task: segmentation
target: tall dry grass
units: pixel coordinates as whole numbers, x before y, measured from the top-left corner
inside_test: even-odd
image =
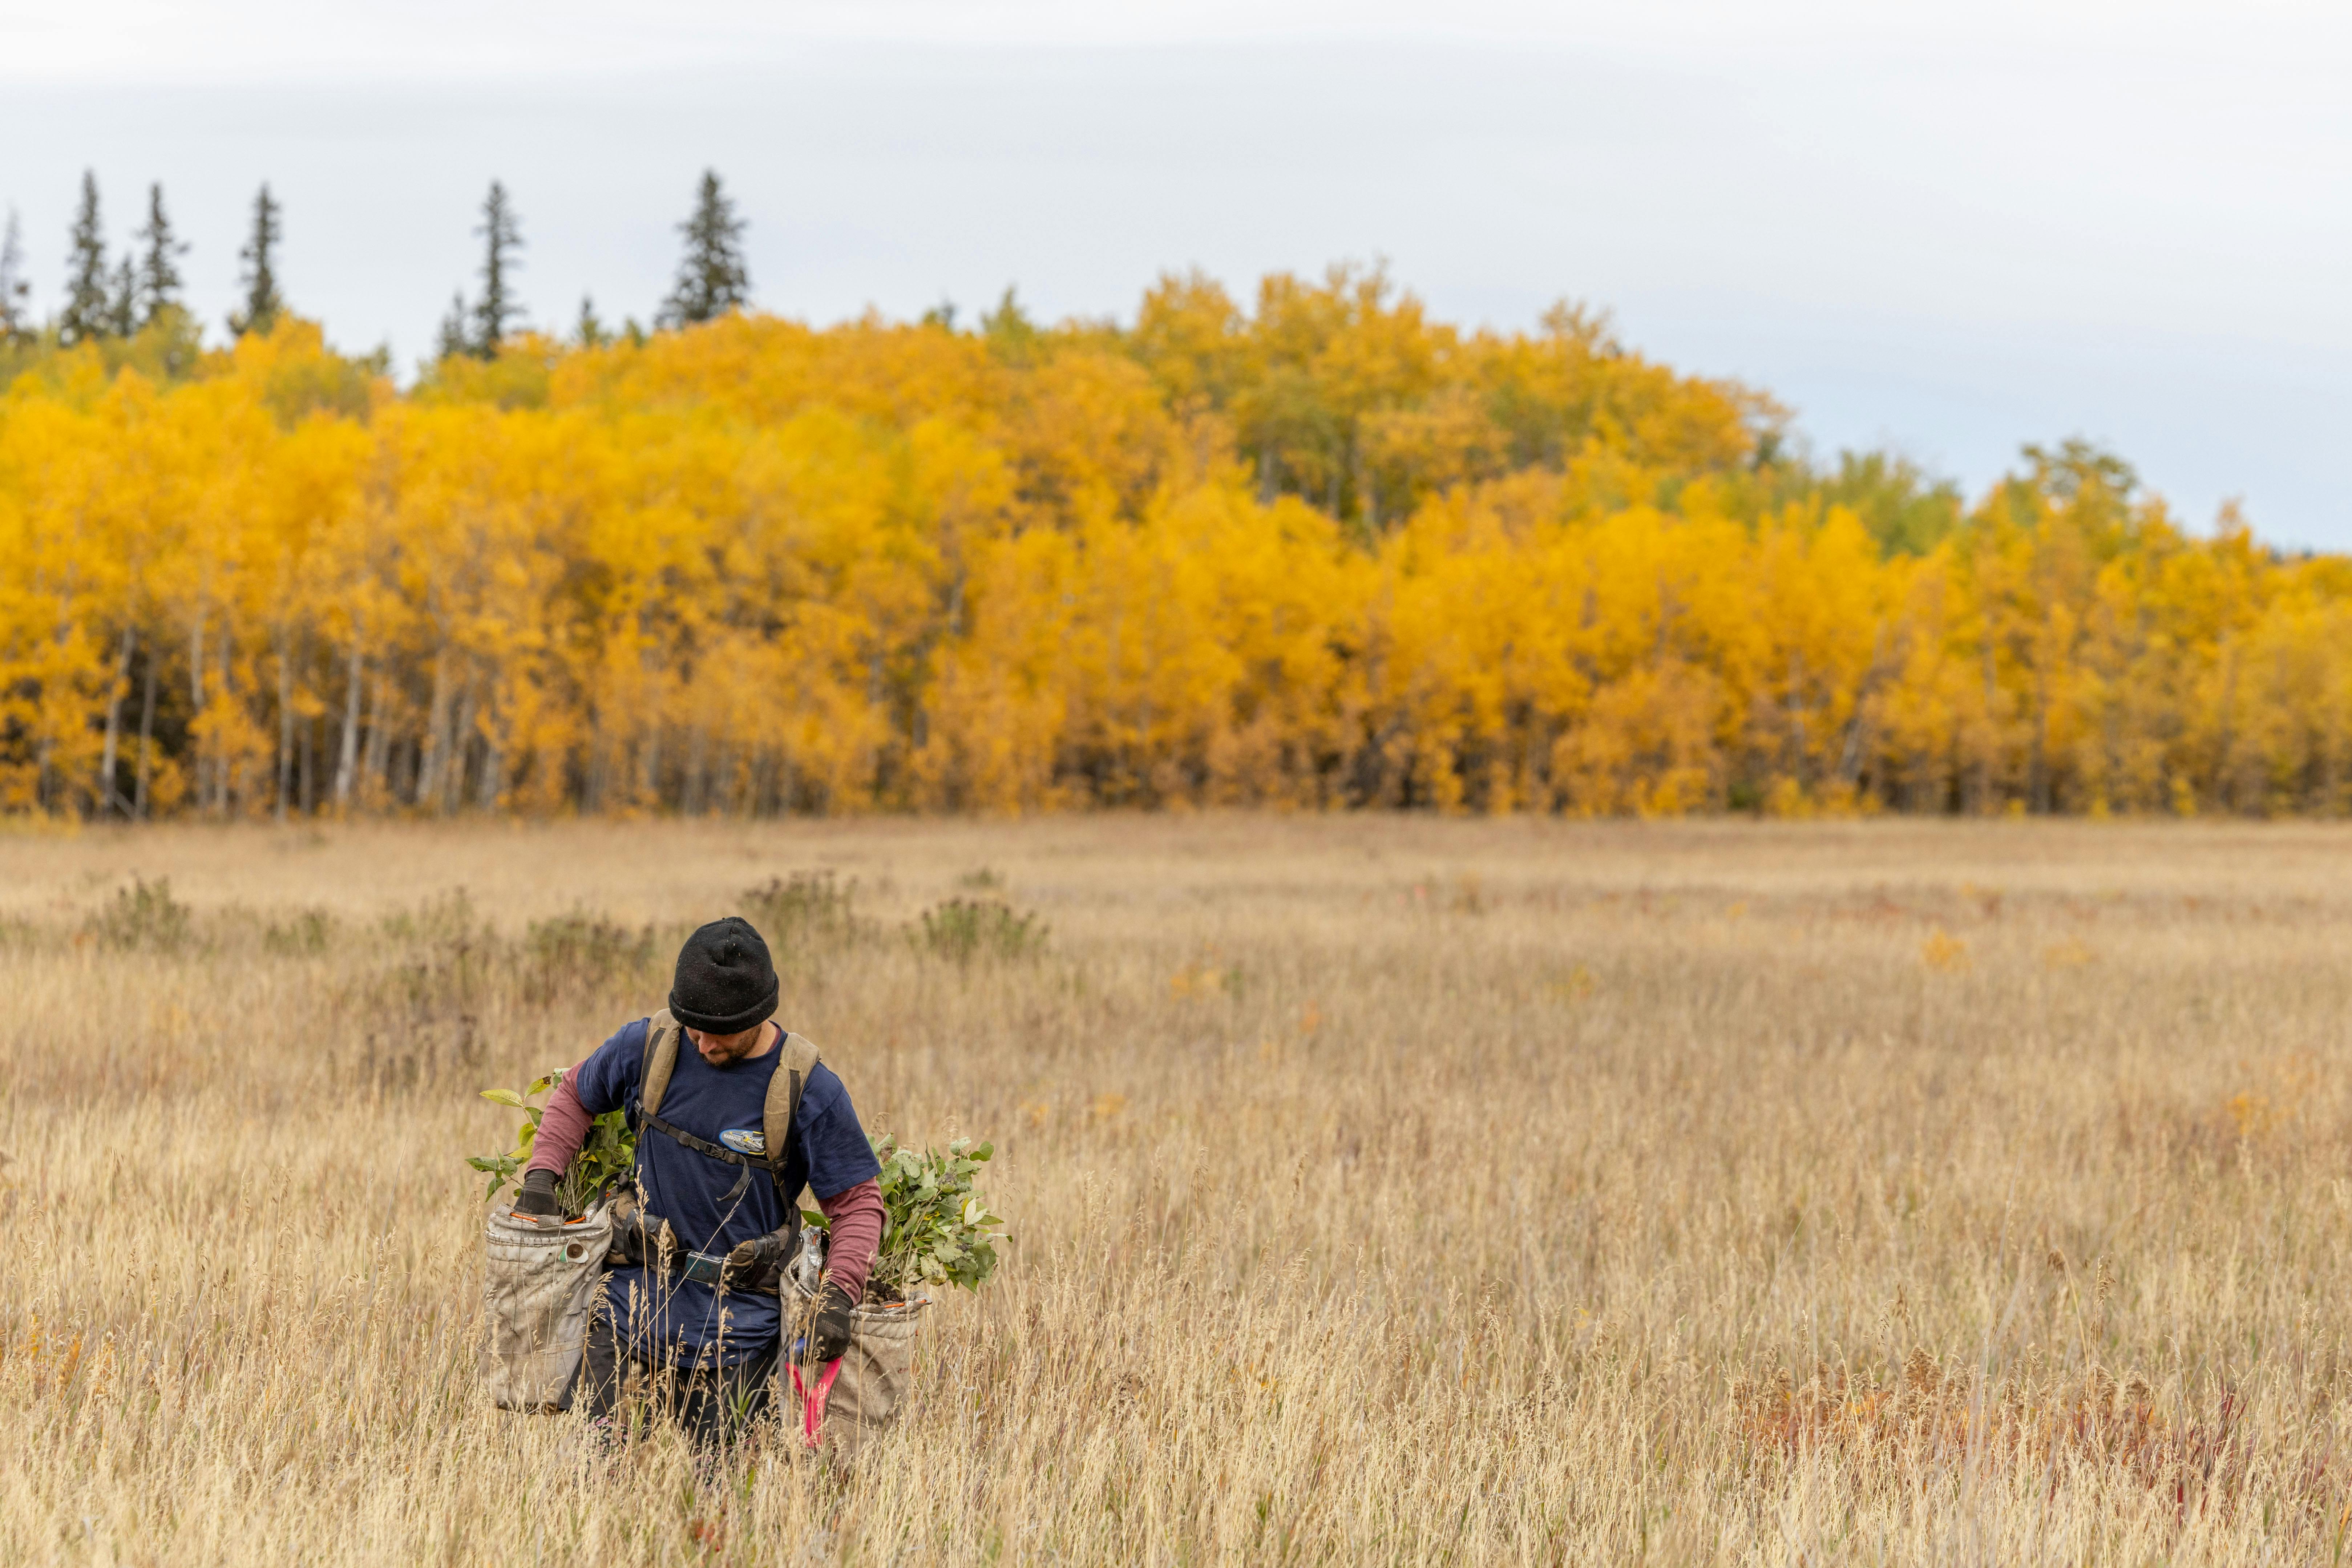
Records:
[[[1037,823],[152,832],[0,841],[0,1561],[89,1563],[1788,1562],[2335,1561],[2348,1509],[2346,1079],[2352,833],[2317,827],[1894,825],[1791,827],[1170,817]],[[822,1475],[780,1440],[706,1472],[673,1440],[600,1458],[564,1420],[499,1414],[477,1389],[479,1179],[460,1163],[511,1130],[473,1090],[571,1059],[656,1003],[677,930],[806,868],[856,880],[859,928],[809,924],[790,951],[785,1019],[823,1044],[874,1130],[997,1139],[988,1183],[1016,1238],[996,1282],[933,1313],[909,1419],[848,1477]],[[949,897],[1001,898],[1051,922],[1042,954],[955,963],[904,941],[907,922]]]

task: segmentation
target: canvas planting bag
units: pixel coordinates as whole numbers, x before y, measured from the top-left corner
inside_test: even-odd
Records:
[[[515,1218],[508,1209],[493,1209],[486,1223],[485,1315],[488,1322],[481,1368],[494,1401],[501,1409],[556,1412],[569,1407],[572,1383],[583,1354],[590,1308],[614,1234],[610,1205],[599,1203],[583,1219],[547,1227]]]
[[[930,1303],[919,1299],[905,1302],[856,1308],[851,1340],[825,1403],[821,1436],[826,1449],[844,1461],[854,1458],[859,1448],[887,1427],[901,1411],[910,1381],[912,1362],[921,1317]]]
[[[899,1302],[862,1304],[853,1310],[851,1340],[832,1378],[813,1404],[809,1435],[834,1458],[846,1462],[893,1422],[902,1411],[911,1379],[912,1363],[921,1319],[932,1303],[919,1293],[914,1299]],[[796,1277],[788,1277],[796,1317],[805,1315],[814,1306],[814,1296],[806,1283]],[[798,1390],[806,1401],[812,1390],[803,1387]]]

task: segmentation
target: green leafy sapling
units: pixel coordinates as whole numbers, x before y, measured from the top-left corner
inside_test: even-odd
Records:
[[[878,1300],[900,1299],[919,1285],[954,1285],[975,1291],[995,1270],[1003,1222],[973,1190],[973,1176],[994,1152],[992,1143],[957,1139],[946,1150],[901,1148],[891,1135],[869,1139],[882,1169],[877,1178],[886,1215],[880,1247],[868,1278],[868,1297]],[[827,1225],[824,1215],[803,1210],[803,1221],[820,1229]]]
[[[558,1183],[557,1196],[567,1218],[578,1217],[634,1171],[635,1138],[621,1110],[615,1110],[594,1118],[583,1147]],[[509,1153],[469,1157],[467,1163],[491,1177],[483,1198],[487,1204],[510,1181],[520,1186],[521,1175],[530,1158],[545,1107],[530,1102],[562,1082],[562,1070],[539,1077],[520,1092],[498,1088],[480,1091],[481,1098],[523,1111],[525,1119],[517,1131],[515,1148]]]

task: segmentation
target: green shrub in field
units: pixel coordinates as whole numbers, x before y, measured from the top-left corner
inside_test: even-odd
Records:
[[[333,916],[324,909],[315,908],[295,911],[285,922],[271,921],[262,937],[265,949],[273,953],[297,956],[312,955],[324,952],[331,941],[334,925]]]
[[[759,929],[780,964],[807,948],[845,946],[867,933],[855,910],[856,881],[841,882],[829,871],[798,871],[740,893],[744,914]]]
[[[122,951],[144,951],[168,953],[180,952],[190,943],[193,911],[172,896],[168,878],[151,882],[134,877],[131,888],[118,889],[110,902],[91,917],[86,928],[104,947]]]
[[[976,959],[1004,961],[1031,956],[1043,949],[1049,929],[1035,911],[1017,913],[1002,901],[954,899],[924,912],[908,934],[919,951],[967,966]]]
[[[465,889],[457,889],[444,896],[383,918],[378,928],[382,941],[373,947],[385,958],[367,984],[364,1006],[404,1014],[412,1027],[457,1022],[468,1034],[487,997],[507,974],[511,945],[501,939],[488,921],[478,918]]]
[[[390,942],[443,946],[479,945],[490,935],[488,922],[478,918],[467,891],[459,886],[438,897],[426,900],[412,910],[397,910],[382,917],[378,923],[380,934]]]
[[[520,952],[524,991],[532,1001],[546,1001],[562,995],[637,986],[656,962],[658,943],[652,925],[634,930],[593,913],[575,912],[529,924]]]

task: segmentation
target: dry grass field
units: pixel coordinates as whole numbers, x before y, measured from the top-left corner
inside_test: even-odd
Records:
[[[1840,1563],[2335,1562],[2352,1505],[2352,1185],[2347,1183],[2352,830],[2308,826],[1923,824],[1662,826],[1204,816],[1044,822],[173,829],[0,842],[0,1561],[10,1563]],[[856,883],[853,923],[820,908],[790,933],[784,1020],[820,1041],[875,1131],[997,1140],[986,1184],[1014,1237],[994,1282],[931,1313],[910,1418],[846,1474],[827,1473],[779,1437],[705,1471],[673,1440],[600,1456],[566,1419],[499,1414],[478,1388],[480,1180],[461,1156],[500,1147],[512,1119],[473,1094],[570,1060],[658,1002],[677,932],[811,868]],[[995,897],[1051,924],[1041,952],[942,957],[905,934],[927,907]]]

